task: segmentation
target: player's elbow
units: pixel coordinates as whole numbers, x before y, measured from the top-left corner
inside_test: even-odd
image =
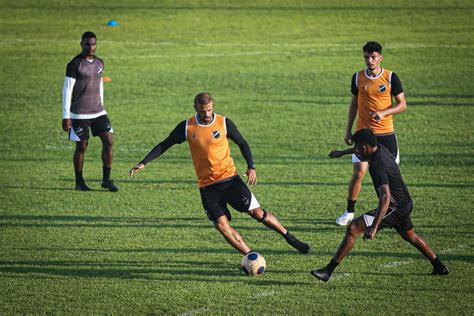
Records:
[[[406,112],[407,108],[407,105],[405,100],[403,100],[403,101],[399,103],[399,113],[401,113]]]
[[[383,194],[382,199],[384,204],[389,204],[391,200],[391,196],[390,192],[385,192],[387,193]]]

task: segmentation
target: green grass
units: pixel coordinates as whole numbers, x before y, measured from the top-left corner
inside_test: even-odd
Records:
[[[0,85],[0,314],[21,313],[87,314],[91,313],[150,314],[237,314],[396,313],[461,314],[473,309],[473,181],[474,161],[472,62],[474,58],[473,2],[469,1],[303,1],[111,1],[17,1],[13,3],[0,0]],[[350,256],[338,267],[332,280],[324,285],[308,275],[310,270],[327,264],[345,232],[332,223],[345,207],[347,184],[352,169],[348,158],[329,162],[325,155],[333,148],[341,148],[350,94],[350,77],[364,66],[360,49],[367,40],[379,40],[385,47],[383,67],[396,71],[404,84],[409,111],[394,118],[401,150],[401,169],[415,202],[413,224],[452,270],[450,277],[430,277],[431,264],[390,230],[381,232],[372,243],[359,241]],[[214,229],[203,212],[187,144],[174,147],[130,181],[125,174],[181,120],[193,115],[192,98],[200,91],[210,91],[216,99],[216,112],[231,117],[251,145],[260,182],[253,190],[262,205],[276,214],[293,233],[310,243],[314,252],[307,256],[299,255],[278,236],[246,216],[235,212],[233,222],[250,246],[266,256],[268,270],[261,278],[249,278],[238,271],[241,255],[231,248]],[[116,195],[100,190],[100,141],[92,139],[86,157],[84,176],[95,190],[87,194],[73,191],[72,145],[60,127],[62,85],[67,62],[80,51],[79,39],[86,29],[98,34],[98,55],[105,59],[106,74],[114,79],[105,86],[106,107],[115,130],[115,154],[113,176],[121,191]],[[358,213],[376,207],[376,196],[367,176],[358,204]],[[231,149],[241,173],[246,165],[235,145]],[[117,28],[105,28],[106,21],[115,18],[121,23]]]

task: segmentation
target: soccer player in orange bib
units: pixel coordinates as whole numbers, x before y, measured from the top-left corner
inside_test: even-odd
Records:
[[[351,86],[352,98],[348,114],[348,120],[344,140],[347,145],[352,145],[352,129],[356,116],[358,115],[356,130],[357,131],[363,128],[368,128],[372,130],[376,136],[378,142],[386,147],[391,153],[395,161],[399,164],[399,155],[398,144],[393,125],[393,115],[406,111],[406,103],[402,85],[400,80],[395,73],[380,66],[383,59],[382,50],[382,46],[376,42],[368,42],[363,48],[363,54],[367,69],[356,72],[353,76]],[[362,181],[368,169],[368,164],[359,160],[356,155],[352,155],[353,169],[353,173],[349,183],[347,203],[347,209],[336,221],[337,225],[344,226],[348,225],[353,219],[356,202],[361,189]],[[392,98],[395,98],[395,104],[392,103]]]
[[[214,102],[212,96],[208,93],[199,93],[194,100],[194,107],[196,111],[196,115],[179,123],[167,138],[154,147],[147,156],[130,170],[129,174],[130,178],[148,163],[157,158],[173,145],[187,141],[191,152],[197,178],[203,206],[208,218],[214,223],[214,227],[223,235],[227,242],[244,255],[252,251],[237,231],[230,225],[231,215],[227,206],[228,204],[238,211],[246,213],[259,222],[282,235],[289,244],[305,255],[311,248],[305,243],[300,241],[287,230],[272,213],[262,208],[253,194],[237,173],[229,148],[228,139],[234,141],[239,147],[241,152],[247,163],[247,169],[248,185],[253,185],[257,183],[257,177],[251,151],[247,142],[242,136],[233,122],[228,118],[214,113]]]

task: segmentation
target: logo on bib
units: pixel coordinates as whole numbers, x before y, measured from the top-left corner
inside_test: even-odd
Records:
[[[216,131],[212,131],[212,137],[216,139],[220,138],[220,133],[217,129]]]
[[[378,91],[382,93],[386,92],[387,89],[385,85],[383,84],[379,86]]]

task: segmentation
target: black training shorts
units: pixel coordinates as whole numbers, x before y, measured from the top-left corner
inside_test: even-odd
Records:
[[[112,133],[113,131],[112,127],[107,115],[103,115],[93,119],[71,119],[72,127],[69,133],[69,139],[75,141],[81,141],[89,139],[89,127],[92,132],[92,136],[97,136],[103,133],[110,132]]]
[[[394,228],[398,230],[400,229],[406,231],[407,231],[413,228],[413,226],[410,215],[413,207],[414,206],[410,205],[404,208],[398,209],[393,207],[389,207],[388,211],[382,220],[378,228],[380,230],[386,228]],[[367,227],[371,226],[375,218],[376,210],[375,209],[362,215]]]
[[[227,180],[201,188],[200,189],[201,198],[203,206],[209,220],[216,222],[215,221],[224,214],[230,222],[231,219],[231,215],[227,206],[228,203],[231,207],[240,212],[247,212],[250,210],[260,207],[258,202],[248,187],[238,175]]]

